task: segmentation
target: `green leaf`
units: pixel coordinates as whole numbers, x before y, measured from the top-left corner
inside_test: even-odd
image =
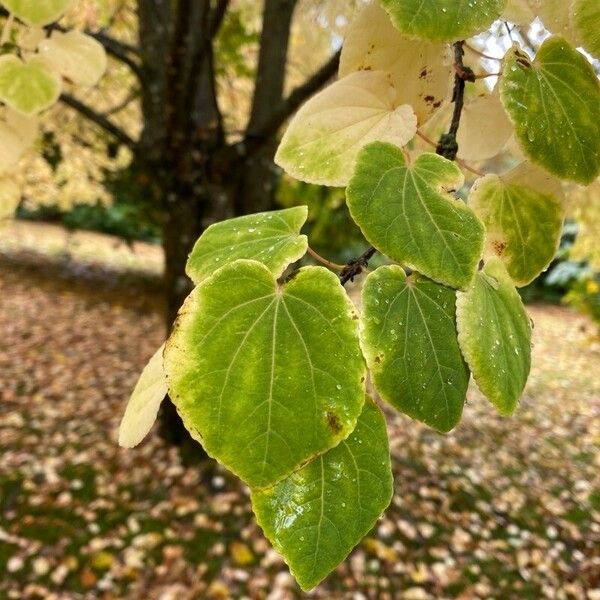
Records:
[[[301,587],[306,591],[320,583],[350,552],[371,529],[392,500],[393,488],[389,449],[385,421],[379,409],[368,398],[353,434],[333,449],[317,458],[273,487],[252,492],[252,504],[259,524],[276,549],[284,558]]]
[[[486,226],[486,256],[500,256],[513,280],[519,286],[527,285],[546,269],[556,254],[560,241],[564,211],[561,202],[563,196],[559,180],[528,163],[524,163],[503,176],[489,175],[476,181],[469,196],[469,204]]]
[[[60,18],[73,2],[73,0],[2,0],[2,4],[12,13],[18,18],[29,25],[36,26],[45,26],[55,21]]]
[[[530,160],[561,178],[589,185],[600,173],[600,85],[593,69],[584,56],[578,52],[562,37],[553,36],[543,43],[533,64],[525,54],[515,47],[507,53],[501,81],[501,99],[515,127],[517,139],[523,151]]]
[[[457,315],[458,339],[463,354],[481,391],[496,407],[501,414],[508,415],[513,413],[524,388],[530,371],[531,351],[531,335],[530,322],[519,296],[502,262],[492,257],[478,274],[466,292],[457,292]]]
[[[356,314],[351,302],[334,274],[321,267],[302,268],[286,285],[279,285],[267,267],[255,261],[239,260],[223,267],[197,287],[184,303],[165,351],[165,366],[171,399],[176,405],[188,430],[203,444],[207,452],[253,487],[272,485],[311,458],[336,445],[354,429],[364,401],[365,365],[359,349]]]
[[[578,41],[592,54],[597,58],[600,58],[600,3],[596,0],[575,0],[573,4],[573,25]]]
[[[396,27],[404,34],[430,40],[450,42],[470,37],[488,28],[501,14],[508,0],[380,0],[381,4],[389,13]]]
[[[152,357],[142,372],[127,405],[119,430],[119,445],[126,448],[132,448],[138,445],[148,434],[156,420],[160,406],[167,393],[167,384],[163,364],[163,354],[165,346],[163,343]]]
[[[373,143],[363,149],[359,155],[355,172],[346,192],[348,205],[352,216],[369,242],[389,257],[416,270],[441,283],[456,287],[466,286],[473,277],[483,248],[484,232],[483,226],[469,207],[446,191],[461,188],[464,179],[460,170],[454,163],[434,154],[421,154],[412,165],[407,165],[402,150],[389,144]]]
[[[262,262],[278,278],[289,265],[305,255],[307,248],[307,238],[299,233],[307,218],[308,210],[304,205],[288,209],[245,216],[216,223],[207,228],[197,242],[189,257],[186,269],[188,276],[197,284],[210,275],[223,265],[238,259],[250,259]]]
[[[458,346],[455,316],[455,291],[416,274],[407,278],[403,269],[397,266],[384,266],[371,273],[367,278],[362,292],[361,345],[376,388],[383,399],[402,412],[442,432],[448,432],[460,421],[469,380],[469,373]]]
[[[58,100],[61,90],[61,80],[41,59],[34,57],[26,63],[11,54],[0,56],[0,100],[16,111],[27,116],[32,116],[50,107]]]
[[[333,186],[346,186],[353,172],[357,154],[364,145],[376,140],[385,140],[400,146],[407,144],[416,134],[417,118],[411,106],[399,102],[401,90],[396,87],[389,73],[382,71],[358,71],[350,74],[331,85],[308,101],[293,118],[281,142],[275,158],[276,163],[290,175],[305,182]]]

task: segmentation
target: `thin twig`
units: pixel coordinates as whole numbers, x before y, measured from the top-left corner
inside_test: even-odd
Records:
[[[8,42],[10,35],[14,22],[14,16],[11,12],[7,18],[2,30],[0,41],[0,46],[2,46]]]
[[[501,62],[504,59],[491,56],[484,53],[475,48],[471,45],[465,42],[465,46],[468,50],[481,57],[485,59],[490,60]]]
[[[336,263],[330,261],[321,256],[314,250],[308,245],[307,251],[310,256],[316,261],[333,270],[339,271],[343,271],[346,267],[345,265],[340,265]]]

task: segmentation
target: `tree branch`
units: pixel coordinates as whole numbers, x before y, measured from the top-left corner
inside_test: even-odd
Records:
[[[294,89],[273,112],[271,116],[259,130],[247,134],[243,143],[245,147],[245,155],[250,154],[260,148],[263,144],[276,135],[279,129],[292,114],[311,96],[318,91],[334,77],[338,70],[341,51],[338,51],[317,71],[306,81]]]
[[[107,118],[79,100],[72,96],[67,94],[62,94],[60,100],[65,104],[89,120],[114,137],[118,141],[134,152],[137,150],[137,143],[124,131]]]
[[[210,29],[210,33],[212,40],[217,35],[219,31],[225,16],[230,4],[230,0],[219,0],[216,6],[213,10],[211,16]]]

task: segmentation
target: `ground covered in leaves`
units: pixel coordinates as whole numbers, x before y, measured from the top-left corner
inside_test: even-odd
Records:
[[[4,255],[0,267],[0,598],[118,598],[176,600],[182,599],[267,598],[274,600],[302,597],[282,562],[264,540],[250,513],[247,489],[215,465],[187,465],[154,434],[134,452],[120,449],[115,442],[122,408],[142,366],[160,344],[162,335],[157,286],[143,278],[123,280],[104,270],[43,263],[32,266]],[[560,307],[532,307],[530,313],[535,322],[534,371],[516,418],[500,419],[475,389],[471,391],[462,424],[451,435],[441,436],[404,417],[389,414],[396,492],[392,505],[376,527],[332,577],[306,598],[361,599],[532,598],[600,600],[600,345],[590,322]]]

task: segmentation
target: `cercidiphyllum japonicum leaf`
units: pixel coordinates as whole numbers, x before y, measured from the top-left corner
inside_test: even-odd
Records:
[[[546,269],[556,254],[560,241],[564,214],[562,189],[558,180],[530,163],[524,163],[502,176],[491,174],[477,180],[470,193],[469,204],[486,227],[486,256],[499,256],[504,263],[513,281],[519,286],[527,285]]]
[[[593,69],[584,56],[578,52],[562,37],[554,36],[545,41],[539,50],[534,63],[515,46],[507,53],[500,83],[501,100],[515,128],[516,136],[525,155],[533,162],[541,166],[558,177],[589,185],[600,173],[600,85]]]
[[[61,94],[61,81],[59,77],[47,64],[37,57],[31,58],[27,63],[11,54],[0,56],[0,100],[16,111],[28,116],[32,116],[46,109],[55,104]]]
[[[308,211],[306,205],[287,209],[244,216],[216,223],[207,228],[196,243],[190,255],[186,269],[188,276],[197,284],[225,264],[238,259],[253,259],[266,265],[276,277],[280,276],[289,265],[302,257],[307,252],[308,243],[305,235],[300,235],[300,231],[307,219]]]
[[[410,267],[441,283],[457,288],[466,286],[473,277],[483,249],[484,228],[471,209],[447,191],[461,188],[465,179],[457,165],[435,154],[423,154],[408,166],[402,150],[390,144],[377,142],[367,146],[360,152],[354,175],[346,191],[347,201],[352,217],[359,226],[367,240],[380,251],[392,259]]]
[[[12,217],[19,203],[21,195],[21,192],[18,186],[9,177],[0,177],[0,220],[6,219]]]
[[[395,26],[404,34],[428,40],[449,42],[467,38],[487,29],[501,14],[505,7],[508,0],[380,0],[381,4],[389,13]]]
[[[65,78],[76,85],[87,86],[92,86],[96,85],[106,70],[107,64],[106,52],[101,44],[92,37],[76,31],[72,31],[65,33],[54,31],[50,38],[46,38],[41,41],[38,47],[39,54],[48,64]]]
[[[561,35],[570,41],[574,41],[574,35],[571,16],[571,10],[572,0],[529,0],[529,4],[535,15],[539,17],[546,29],[552,33]]]
[[[409,104],[416,114],[419,126],[424,124],[439,107],[448,96],[453,74],[451,49],[447,44],[433,43],[403,37],[392,24],[389,16],[376,1],[362,8],[348,28],[340,60],[339,76],[344,77],[356,71],[385,71],[391,74],[398,93],[397,104]]]
[[[306,591],[316,586],[339,564],[371,529],[389,504],[393,494],[393,482],[386,426],[383,415],[371,400],[367,399],[355,429],[346,440],[272,487],[252,491],[252,504],[258,523],[277,551],[282,555],[302,589]]]
[[[38,26],[43,26],[51,23],[59,19],[70,6],[74,0],[1,0],[1,4],[5,6],[7,10],[13,14],[22,21],[29,25]]]
[[[506,20],[518,25],[527,26],[535,19],[535,15],[531,6],[529,0],[508,0],[507,4],[502,14],[501,19]]]
[[[360,332],[361,344],[375,388],[382,398],[400,411],[442,432],[448,432],[460,422],[469,381],[469,371],[464,361],[458,344],[455,317],[456,291],[415,273],[408,277],[401,267],[393,265],[379,268],[367,276],[362,293],[362,310]]]
[[[459,158],[471,161],[487,160],[497,155],[506,145],[513,133],[513,126],[497,94],[481,94],[467,100],[464,106],[457,138],[459,149],[458,154]]]
[[[466,292],[457,292],[457,324],[459,345],[479,388],[503,416],[513,414],[525,386],[530,371],[531,353],[531,326],[522,302],[502,262],[497,258],[490,258],[482,270],[476,276]]]
[[[176,405],[186,427],[203,445],[207,452],[222,463],[252,487],[263,487],[274,484],[311,458],[335,446],[353,430],[364,403],[365,365],[359,347],[357,318],[353,306],[336,276],[322,267],[304,267],[285,285],[279,285],[267,266],[255,261],[239,260],[223,267],[197,287],[184,303],[166,347],[164,364],[171,398]]]
[[[308,101],[293,118],[280,144],[274,161],[290,175],[305,182],[333,186],[346,186],[352,175],[358,152],[367,143],[380,139],[403,147],[416,135],[417,119],[411,106],[399,103],[400,91],[395,85],[391,74],[381,71],[359,71],[351,74],[334,83]]]
[[[574,32],[578,42],[589,52],[597,58],[600,58],[600,2],[597,0],[575,0],[572,5],[573,25]]]
[[[119,428],[119,445],[126,448],[132,448],[138,445],[148,434],[156,420],[160,406],[167,393],[166,375],[163,366],[163,354],[165,346],[164,343],[152,357],[142,372],[129,400]]]
[[[38,134],[38,123],[37,118],[27,117],[18,113],[7,107],[0,107],[0,173],[8,172],[34,143]]]

